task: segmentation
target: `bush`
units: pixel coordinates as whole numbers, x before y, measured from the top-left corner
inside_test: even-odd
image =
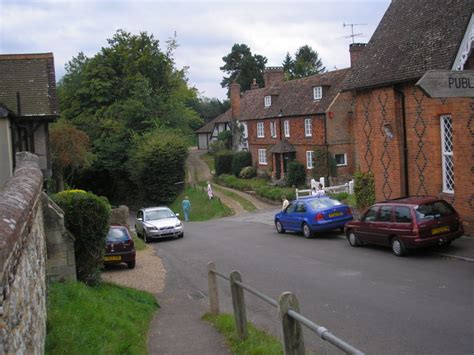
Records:
[[[89,285],[96,285],[100,280],[100,270],[103,264],[103,258],[105,250],[106,238],[109,228],[109,219],[111,207],[106,198],[97,196],[91,193],[80,190],[69,190],[52,195],[53,200],[54,200],[64,212],[65,226],[75,237],[74,243],[77,279]]]
[[[291,188],[284,188],[268,186],[260,186],[262,187],[258,187],[256,191],[258,195],[268,199],[277,201],[281,200],[281,196],[286,196],[288,200],[292,200],[295,199],[295,189]]]
[[[337,176],[337,164],[334,155],[330,153],[325,149],[316,148],[314,151],[313,168],[312,175],[317,179],[321,178],[319,177]]]
[[[330,197],[339,201],[343,201],[348,199],[349,195],[347,192],[339,192],[341,193],[336,193],[330,194]]]
[[[372,172],[365,172],[357,171],[354,175],[354,192],[356,200],[357,207],[364,208],[369,206],[375,203],[375,186],[374,177]]]
[[[227,149],[224,142],[220,141],[213,141],[215,142],[211,142],[209,146],[209,153],[214,156],[223,151],[227,150]]]
[[[216,175],[227,174],[231,174],[232,172],[232,162],[234,153],[233,153],[229,151],[223,151],[225,152],[221,152],[215,156],[215,165]]]
[[[232,172],[235,176],[239,176],[239,174],[244,167],[251,166],[252,162],[251,153],[246,151],[241,151],[239,152],[238,152],[233,155],[232,164]]]
[[[288,181],[289,185],[294,186],[299,186],[304,184],[306,180],[306,173],[305,166],[299,162],[297,161],[293,161],[288,164]]]
[[[255,177],[257,173],[256,168],[255,168],[251,166],[247,166],[242,169],[239,174],[239,177],[245,179],[249,179]]]
[[[217,140],[223,142],[225,146],[227,149],[231,149],[232,147],[232,132],[227,130],[224,131],[219,133],[217,137]]]

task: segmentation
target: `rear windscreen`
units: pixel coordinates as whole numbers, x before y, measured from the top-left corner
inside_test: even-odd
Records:
[[[417,221],[433,219],[453,215],[455,212],[453,208],[445,201],[437,201],[421,205],[420,205],[415,209]]]
[[[333,207],[342,205],[339,201],[328,198],[318,198],[312,200],[308,202],[310,204],[313,209],[321,209]]]
[[[107,237],[107,241],[112,242],[123,241],[127,241],[130,239],[127,232],[126,233],[125,229],[119,228],[113,228],[109,230]]]

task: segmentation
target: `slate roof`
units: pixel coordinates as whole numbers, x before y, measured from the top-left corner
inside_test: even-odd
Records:
[[[344,86],[344,90],[360,89],[399,83],[418,79],[429,69],[451,69],[471,16],[474,10],[474,1],[470,0],[392,0],[390,5],[369,42],[364,54],[355,65]]]
[[[30,117],[37,118],[44,117],[50,119],[56,117],[59,113],[55,79],[54,62],[54,58],[52,53],[43,53],[39,54],[12,54],[0,55],[0,105],[4,106],[18,116],[17,91],[20,96],[20,106],[21,110],[20,117]]]

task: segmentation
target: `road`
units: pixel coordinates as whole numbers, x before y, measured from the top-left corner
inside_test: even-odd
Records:
[[[351,248],[339,233],[334,232],[308,240],[297,234],[277,234],[272,223],[273,211],[266,210],[216,220],[186,224],[186,237],[180,240],[156,242],[152,244],[167,269],[167,279],[178,280],[190,299],[196,300],[196,307],[204,312],[207,305],[207,282],[206,263],[214,260],[219,271],[228,274],[233,270],[240,270],[245,282],[275,299],[284,291],[292,291],[298,296],[302,313],[315,322],[327,328],[334,334],[369,354],[473,354],[474,347],[474,263],[443,257],[433,252],[419,252],[404,258],[393,257],[390,250],[376,247]],[[247,316],[250,321],[278,336],[280,331],[276,310],[246,292]],[[309,350],[324,354],[340,353],[312,333],[305,331],[305,342]],[[231,313],[230,289],[226,281],[219,281],[221,309]]]

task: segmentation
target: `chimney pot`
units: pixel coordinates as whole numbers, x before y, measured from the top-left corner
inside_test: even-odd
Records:
[[[250,87],[252,89],[250,90],[256,89],[260,88],[259,87],[258,83],[256,82],[256,78],[253,78],[253,81]]]

